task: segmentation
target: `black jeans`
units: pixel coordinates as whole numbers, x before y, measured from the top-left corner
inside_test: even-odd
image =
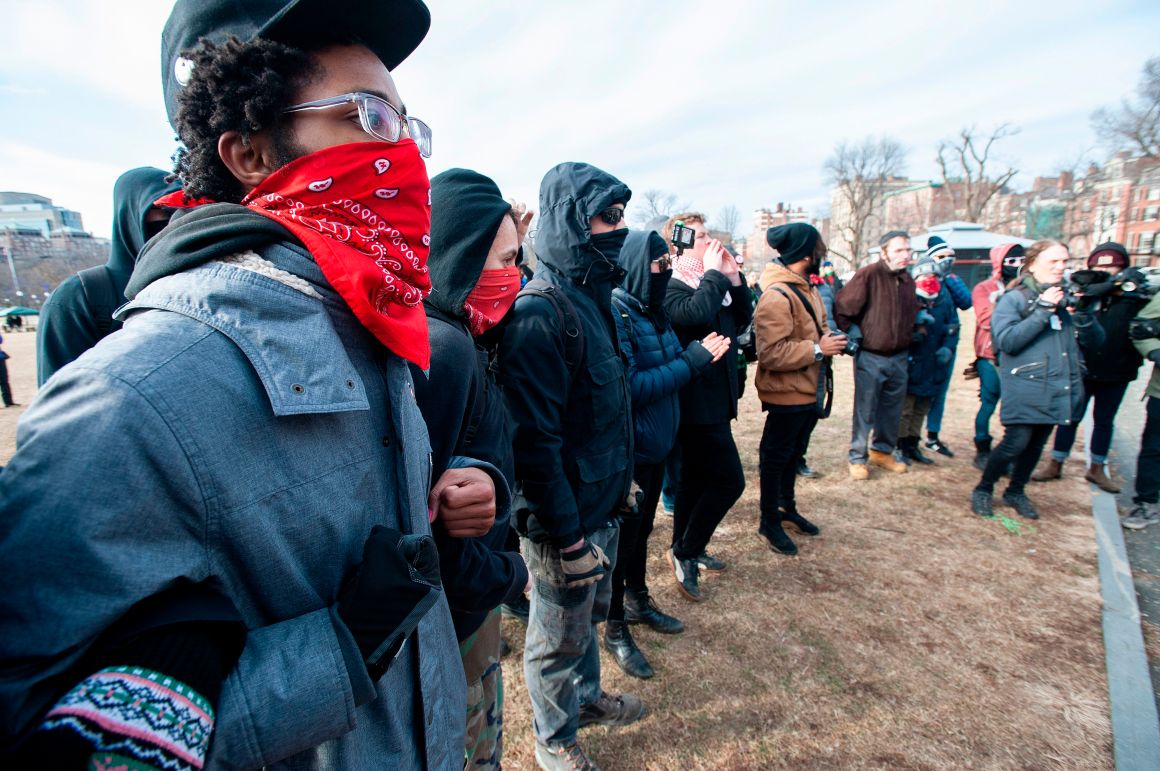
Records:
[[[694,559],[704,552],[716,528],[730,508],[740,497],[745,487],[745,479],[738,452],[732,436],[730,422],[702,425],[682,424],[678,432],[678,442],[681,447],[681,473],[673,520],[673,553],[679,559]]]
[[[1069,455],[1076,436],[1079,423],[1086,412],[1089,401],[1094,400],[1092,432],[1088,444],[1092,463],[1102,465],[1106,462],[1112,439],[1114,426],[1114,420],[1126,392],[1129,383],[1125,381],[1107,382],[1084,379],[1084,399],[1081,411],[1069,425],[1059,426],[1056,431],[1053,448],[1053,459],[1063,462]]]
[[[759,449],[760,489],[760,510],[762,526],[767,529],[780,525],[779,507],[789,510],[794,507],[796,474],[798,464],[806,453],[809,441],[818,419],[815,407],[811,406],[809,410],[792,412],[768,411]]]
[[[661,494],[665,465],[661,463],[651,465],[637,464],[634,469],[634,479],[643,491],[641,503],[637,512],[625,514],[621,524],[618,558],[613,571],[608,619],[615,621],[624,621],[624,595],[626,588],[634,592],[647,591],[646,574],[648,539],[654,526],[655,512]]]
[[[1139,452],[1135,484],[1136,488],[1135,503],[1157,503],[1160,498],[1160,398],[1148,397],[1146,409],[1146,421]]]
[[[1006,492],[1014,494],[1022,493],[1029,478],[1039,460],[1042,451],[1055,426],[1050,424],[1014,424],[1005,426],[1005,432],[1002,440],[990,455],[981,480],[975,489],[992,493],[994,485],[1010,464],[1014,461],[1010,481]]]

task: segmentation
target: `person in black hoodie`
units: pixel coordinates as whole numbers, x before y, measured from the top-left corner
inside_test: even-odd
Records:
[[[57,370],[74,360],[104,337],[123,325],[111,315],[115,309],[126,302],[125,291],[139,254],[147,241],[162,230],[168,222],[173,210],[153,205],[158,198],[179,189],[178,181],[167,181],[168,173],[157,168],[143,167],[127,171],[118,178],[113,190],[114,217],[109,259],[105,265],[87,269],[65,279],[51,294],[41,310],[37,341],[37,386],[43,385]]]
[[[729,423],[738,415],[737,353],[731,346],[722,360],[709,368],[704,375],[683,388],[680,396],[681,418],[678,439],[682,457],[679,486],[674,513],[672,546],[669,555],[680,591],[689,599],[700,602],[699,569],[723,570],[725,564],[705,552],[709,542],[720,521],[744,491],[745,478]],[[702,214],[689,213],[670,218],[664,230],[670,244],[675,223],[679,220],[696,231],[694,247],[674,260],[674,278],[669,284],[664,305],[682,346],[715,332],[732,340],[751,321],[753,309],[751,296],[736,262],[720,242],[710,237]]]
[[[495,377],[496,346],[493,331],[510,308],[521,286],[519,269],[520,223],[492,180],[471,170],[451,169],[432,178],[431,251],[428,262],[433,288],[425,303],[431,347],[430,372],[411,366],[418,404],[429,429],[434,479],[439,477],[455,455],[491,462],[514,485],[514,466],[507,412]],[[520,554],[503,551],[509,526],[508,506],[499,505],[493,527],[482,539],[452,539],[442,527],[433,529],[440,559],[440,572],[460,646],[468,689],[466,762],[473,768],[498,768],[502,760],[502,725],[503,721],[500,619],[498,604],[522,597],[530,576]]]
[[[662,306],[671,274],[668,246],[660,235],[652,230],[629,232],[619,261],[626,271],[625,281],[612,292],[621,351],[626,358],[632,399],[634,438],[634,480],[641,490],[639,505],[626,513],[623,519],[604,644],[627,674],[642,678],[652,677],[653,670],[631,636],[627,624],[645,624],[659,633],[674,634],[684,630],[681,621],[660,611],[649,594],[646,581],[647,544],[660,498],[666,458],[674,445],[679,424],[679,390],[725,354],[732,341],[715,333],[682,347]]]
[[[1070,280],[1085,287],[1084,294],[1090,296],[1082,302],[1091,312],[1096,322],[1104,329],[1106,340],[1099,345],[1081,348],[1085,367],[1083,407],[1073,422],[1057,427],[1051,456],[1040,471],[1032,477],[1033,482],[1061,479],[1064,464],[1070,453],[1076,437],[1077,429],[1089,402],[1094,401],[1092,433],[1088,439],[1090,463],[1084,476],[1085,480],[1110,493],[1118,494],[1121,488],[1107,475],[1106,465],[1114,428],[1114,420],[1129,385],[1136,378],[1143,360],[1129,336],[1129,324],[1147,303],[1148,298],[1135,287],[1145,287],[1146,277],[1131,267],[1128,252],[1120,243],[1106,242],[1096,246],[1087,261],[1088,270],[1074,272]]]
[[[526,682],[533,709],[537,761],[546,769],[592,766],[575,739],[579,726],[595,723],[624,726],[642,717],[644,706],[636,696],[609,696],[600,687],[599,645],[595,627],[607,611],[611,590],[611,565],[616,559],[620,512],[629,505],[633,450],[627,382],[616,336],[611,299],[612,286],[625,275],[617,262],[625,237],[624,208],[632,192],[612,175],[587,164],[568,162],[550,169],[540,185],[540,222],[534,245],[538,260],[535,277],[517,299],[500,346],[500,372],[508,407],[516,426],[514,445],[518,501],[516,514],[522,549],[533,577],[530,614],[524,657]]]

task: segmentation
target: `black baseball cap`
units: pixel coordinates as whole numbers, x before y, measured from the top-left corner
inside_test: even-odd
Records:
[[[171,126],[175,126],[177,95],[188,80],[190,63],[179,55],[182,51],[195,48],[203,37],[218,44],[232,35],[246,42],[261,37],[272,39],[308,39],[310,30],[319,26],[335,29],[347,29],[382,60],[388,70],[393,70],[417,48],[430,28],[430,12],[422,0],[177,0],[163,31],[161,65],[164,96],[167,114]]]

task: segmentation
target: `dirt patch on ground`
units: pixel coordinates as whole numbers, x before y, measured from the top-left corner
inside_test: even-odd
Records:
[[[969,513],[968,496],[979,475],[971,463],[972,423],[977,401],[975,384],[955,380],[942,434],[959,456],[902,476],[876,472],[869,482],[851,483],[846,472],[852,378],[849,361],[839,361],[835,415],[818,426],[808,459],[825,477],[799,483],[799,507],[824,529],[820,538],[797,537],[801,555],[792,559],[771,553],[757,537],[757,448],[764,417],[749,385],[735,429],[749,486],[720,529],[710,550],[730,562],[728,571],[703,580],[708,601],[694,605],[679,598],[663,553],[671,537],[671,520],[659,514],[650,563],[650,583],[661,607],[685,620],[687,633],[670,638],[641,631],[636,635],[658,674],[649,682],[631,680],[604,655],[605,689],[638,693],[651,711],[644,721],[624,729],[586,728],[580,736],[586,748],[606,769],[900,768],[1111,768],[1112,762],[1095,547],[1087,487],[1078,461],[1069,463],[1067,479],[1029,489],[1044,518],[1020,536]],[[505,635],[517,651],[506,659],[505,765],[512,769],[534,769],[530,708],[521,675],[522,627],[505,620]],[[34,392],[34,334],[5,335],[16,401],[26,404]],[[0,463],[12,455],[18,409],[0,410]],[[971,358],[967,328],[957,368]]]

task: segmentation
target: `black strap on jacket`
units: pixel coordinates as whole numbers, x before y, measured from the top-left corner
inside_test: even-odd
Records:
[[[817,409],[819,417],[824,418],[829,417],[832,408],[833,394],[833,375],[831,357],[826,356],[822,360],[816,389]],[[795,286],[787,284],[787,288],[791,290],[800,301],[814,323],[820,338],[824,336],[822,327],[811,305],[803,294]],[[788,300],[788,296],[778,285],[771,288],[782,294]],[[790,305],[792,315],[792,301]]]
[[[585,338],[574,308],[569,298],[554,285],[541,279],[535,278],[527,282],[517,295],[517,299],[526,296],[538,296],[547,300],[556,311],[564,336],[564,345],[565,361],[571,377],[574,379],[583,365],[585,353]]]
[[[77,275],[81,283],[85,299],[92,313],[93,321],[98,335],[103,338],[111,332],[114,324],[113,313],[124,301],[124,297],[118,297],[112,277],[107,267],[102,265],[79,271]]]

